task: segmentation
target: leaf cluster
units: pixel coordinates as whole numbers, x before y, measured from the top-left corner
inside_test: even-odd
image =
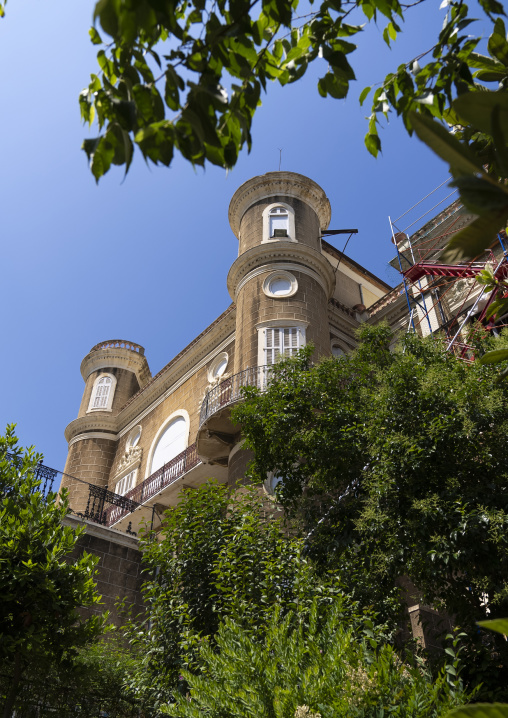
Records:
[[[364,25],[350,23],[351,12],[368,22],[386,21],[382,36],[389,46],[396,38],[410,7],[395,0],[324,0],[310,3],[310,12],[300,15],[298,0],[238,0],[207,2],[200,0],[98,0],[94,11],[95,26],[90,30],[91,41],[100,48],[97,55],[99,68],[79,97],[82,119],[91,126],[96,119],[101,134],[82,143],[97,182],[113,165],[130,166],[136,144],[147,162],[169,166],[176,151],[194,165],[204,166],[206,162],[228,168],[233,167],[243,146],[252,147],[251,125],[262,94],[273,80],[283,85],[300,80],[312,63],[324,59],[328,66],[316,85],[321,97],[345,98],[356,75],[349,59],[357,46],[350,40],[364,30]],[[382,87],[375,91],[365,146],[376,156],[381,146],[377,129],[380,115],[387,115],[391,106],[402,116],[409,131],[413,130],[410,114],[413,109],[444,118],[454,93],[474,84],[470,60],[478,41],[463,33],[471,21],[466,4],[454,1],[433,51],[433,62],[421,69],[416,60],[411,63],[414,78],[406,64],[387,77]],[[482,7],[489,17],[505,13],[498,0],[482,0]],[[371,88],[366,88],[360,98],[363,103]]]
[[[65,493],[58,497],[53,493],[44,496],[40,490],[40,482],[35,477],[36,466],[42,457],[30,449],[24,453],[17,444],[13,426],[8,426],[5,436],[0,437],[0,590],[2,597],[0,604],[0,660],[3,672],[13,675],[13,691],[25,671],[36,661],[60,661],[64,655],[95,639],[103,631],[104,619],[100,614],[82,619],[77,611],[82,607],[97,607],[100,601],[94,581],[96,558],[85,553],[79,558],[70,558],[79,534],[61,523],[69,510]]]
[[[446,352],[439,338],[420,339],[408,334],[400,350],[390,353],[390,330],[384,326],[362,328],[359,349],[347,358],[325,360],[311,367],[306,356],[281,364],[274,380],[263,394],[250,389],[235,415],[254,457],[249,475],[260,483],[269,471],[282,478],[277,497],[288,513],[297,517],[308,534],[307,551],[316,562],[339,569],[348,591],[365,601],[369,593],[375,600],[378,588],[393,587],[400,576],[407,575],[418,588],[419,601],[445,609],[462,627],[471,627],[489,611],[493,617],[507,611],[508,501],[506,463],[508,419],[506,387],[492,382],[495,369],[490,364],[470,366]],[[499,648],[501,674],[508,669],[507,648],[500,643]],[[474,650],[484,655],[478,641]]]
[[[394,716],[438,717],[466,698],[459,680],[451,686],[443,670],[434,682],[422,665],[402,663],[393,649],[383,641],[371,621],[366,620],[354,631],[344,621],[341,603],[338,599],[327,612],[326,620],[318,620],[317,604],[313,604],[308,625],[299,623],[297,614],[289,613],[284,617],[278,608],[274,608],[262,642],[252,642],[250,634],[229,617],[224,620],[217,635],[215,649],[205,645],[201,650],[202,673],[198,675],[183,671],[190,692],[187,696],[177,695],[175,703],[163,707],[162,712],[167,715],[195,718],[207,715],[211,718],[244,718],[255,715],[265,718],[357,718],[387,713]]]
[[[144,557],[149,577],[143,588],[144,598],[150,609],[148,618],[144,623],[131,625],[130,639],[141,657],[133,688],[154,709],[174,698],[180,690],[185,693],[185,681],[181,678],[183,669],[199,673],[202,646],[214,646],[221,621],[230,616],[255,643],[263,636],[274,606],[278,607],[282,616],[293,610],[301,622],[307,622],[313,600],[321,608],[330,604],[334,597],[341,593],[340,584],[334,575],[320,577],[302,553],[302,540],[293,537],[278,518],[271,516],[273,505],[262,500],[257,490],[243,489],[233,495],[227,486],[209,483],[195,490],[185,492],[180,503],[165,514],[164,529],[158,542],[148,533],[143,540]],[[343,610],[352,622],[357,612],[355,602],[343,600]]]

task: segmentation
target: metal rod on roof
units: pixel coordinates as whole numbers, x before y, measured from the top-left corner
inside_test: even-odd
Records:
[[[422,202],[430,196],[447,182],[449,181],[449,178],[444,181],[428,194],[411,207],[405,212],[393,221],[394,224],[420,204]]]
[[[458,191],[458,189],[456,189],[453,191],[439,202],[432,207],[426,212],[413,222],[409,225],[403,230],[405,232],[411,227],[422,219],[450,197]]]

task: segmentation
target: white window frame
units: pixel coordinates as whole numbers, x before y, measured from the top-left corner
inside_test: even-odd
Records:
[[[273,272],[268,275],[263,282],[262,288],[265,295],[275,299],[286,299],[295,295],[298,289],[298,283],[296,277],[289,272],[280,270],[279,271]],[[275,294],[271,291],[270,284],[279,279],[286,279],[290,284],[290,290],[285,294]]]
[[[149,478],[153,473],[151,469],[154,454],[160,437],[171,422],[177,418],[183,417],[186,423],[186,429],[185,448],[188,448],[188,444],[190,427],[190,420],[188,412],[182,409],[174,412],[163,422],[156,434],[151,444],[148,456],[145,473],[145,478]]]
[[[103,372],[97,376],[94,382],[88,408],[87,413],[99,411],[106,412],[111,412],[117,382],[116,377],[112,374]],[[109,378],[111,381],[108,396],[107,394],[106,406],[102,407],[94,407],[101,380],[106,378]]]
[[[289,204],[282,202],[277,202],[266,207],[263,212],[263,235],[262,244],[265,243],[287,241],[296,242],[295,223],[295,216],[294,209]],[[288,216],[288,235],[280,237],[270,237],[270,216],[273,209],[280,208],[286,209]]]
[[[276,362],[268,362],[270,348],[266,347],[267,343],[268,332],[273,332],[273,330],[283,331],[285,329],[295,330],[296,334],[296,347],[289,347],[294,350],[290,354],[284,356],[292,356],[306,344],[306,329],[308,326],[308,322],[297,322],[293,319],[287,319],[273,320],[261,323],[256,326],[258,333],[258,366],[270,365]]]
[[[121,496],[125,496],[128,492],[136,486],[136,482],[138,469],[136,468],[129,471],[120,479],[116,482],[114,492],[115,493]]]
[[[215,382],[221,379],[227,372],[229,361],[229,356],[227,352],[222,352],[215,357],[210,366],[207,372],[207,376],[209,383]],[[218,368],[223,361],[226,361],[226,365],[223,371],[219,377],[216,374]]]

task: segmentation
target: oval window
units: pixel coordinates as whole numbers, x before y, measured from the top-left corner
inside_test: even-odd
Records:
[[[129,438],[128,444],[129,448],[132,448],[136,446],[139,442],[141,435],[141,430],[142,432],[141,426],[137,426],[132,432]]]
[[[297,292],[298,284],[296,277],[289,272],[283,271],[278,271],[280,272],[270,274],[264,281],[262,287],[264,293],[268,296],[276,298],[280,298],[293,296]]]
[[[288,294],[291,292],[292,286],[291,281],[286,278],[280,277],[274,279],[270,282],[269,287],[270,293],[276,296],[283,296]]]
[[[152,456],[151,469],[151,474],[155,473],[159,468],[168,463],[179,454],[185,450],[187,445],[187,425],[185,419],[180,416],[171,421],[160,436]]]

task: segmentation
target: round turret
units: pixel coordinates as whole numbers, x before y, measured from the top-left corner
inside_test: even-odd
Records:
[[[81,373],[85,382],[85,386],[81,403],[77,418],[66,427],[65,435],[70,447],[64,472],[70,476],[63,479],[62,486],[69,489],[74,510],[85,511],[89,493],[87,482],[100,487],[107,487],[111,467],[116,454],[118,437],[118,415],[123,407],[147,382],[151,377],[143,347],[135,343],[122,340],[110,340],[95,345],[81,362]],[[71,477],[75,477],[83,481],[73,481]]]

